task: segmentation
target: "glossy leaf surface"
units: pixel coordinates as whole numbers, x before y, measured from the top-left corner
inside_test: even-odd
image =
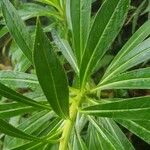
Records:
[[[67,117],[69,113],[69,93],[67,79],[64,70],[59,61],[55,53],[54,53],[50,44],[50,42],[44,33],[39,22],[38,21],[37,25],[35,42],[34,49],[34,59],[35,67],[39,82],[42,88],[44,93],[52,108],[59,116],[63,117]]]

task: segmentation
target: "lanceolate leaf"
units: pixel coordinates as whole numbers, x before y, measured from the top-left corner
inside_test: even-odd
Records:
[[[112,120],[114,119],[107,118],[103,118],[99,117],[98,122],[98,124],[107,130],[107,132],[108,132],[114,137],[117,142],[118,140],[118,142],[123,149],[134,150],[134,148],[127,137],[125,135],[121,129],[119,127],[116,122]]]
[[[107,149],[111,150],[124,150],[124,147],[119,143],[121,142],[117,140],[119,139],[117,139],[112,135],[111,134],[107,129],[97,122],[94,118],[90,117],[88,117],[90,122],[92,126],[96,131],[95,130],[94,134],[95,132],[94,137],[95,135],[100,145],[100,148],[101,150],[109,148]],[[131,150],[133,150],[131,146],[130,149]]]
[[[61,39],[58,34],[54,31],[52,31],[52,33],[54,40],[55,44],[57,45],[59,49],[70,64],[71,66],[78,75],[79,73],[79,69],[77,63],[76,57],[75,57],[73,52],[67,40]]]
[[[36,75],[24,73],[23,72],[7,71],[0,71],[0,82],[13,88],[32,88],[34,89],[38,87],[39,85]]]
[[[52,50],[52,48],[48,39],[45,34],[44,34],[39,22],[38,21],[37,25],[35,42],[34,49],[34,60],[36,72],[39,80],[39,82],[52,108],[59,116],[63,117],[67,117],[69,113],[69,92],[68,88],[67,79],[64,71],[63,68],[60,63],[55,54]]]
[[[8,135],[19,138],[30,140],[35,141],[39,140],[40,142],[40,138],[35,137],[25,133],[9,124],[5,121],[1,119],[0,120],[0,132],[5,133],[7,135]]]
[[[91,8],[91,0],[67,0],[67,5],[70,5],[65,9],[70,9],[69,16],[71,17],[68,17],[68,22],[70,22],[71,26],[72,33],[73,37],[74,49],[78,62],[78,64],[80,64],[84,47],[85,46],[89,31],[90,24]]]
[[[13,100],[19,102],[23,103],[27,105],[35,107],[41,109],[48,109],[48,110],[50,109],[49,106],[44,105],[32,100],[32,99],[29,98],[24,96],[19,93],[18,93],[4,85],[0,83],[0,95]]]
[[[144,120],[140,121],[124,120],[116,120],[117,122],[123,126],[136,135],[140,138],[142,139],[149,144],[150,144],[150,123],[149,119],[148,121],[142,121]]]
[[[104,78],[109,75],[112,71],[118,68],[117,65],[118,67],[118,63],[120,66],[120,63],[119,63],[121,59],[122,58],[131,51],[138,45],[147,37],[148,37],[149,34],[150,36],[150,21],[148,21],[142,25],[133,35],[123,47],[117,55],[113,60],[112,63],[111,63],[106,71],[106,72],[103,78]]]
[[[82,113],[90,115],[105,117],[112,118],[126,119],[139,120],[150,120],[150,97],[140,97],[138,98],[133,98],[129,99],[121,100],[116,101],[105,104],[96,105],[94,106],[88,107],[80,111],[82,112]]]
[[[9,1],[10,0],[2,0],[2,7],[3,15],[5,19],[6,24],[9,30],[9,31],[20,48],[23,52],[26,57],[32,62],[32,50],[31,52],[32,47],[32,43],[33,43],[31,39],[30,35],[24,23],[21,19],[17,12],[13,6]]]
[[[92,72],[91,72],[95,67],[95,66],[100,59],[102,59],[103,55],[105,54],[109,47],[112,43],[117,35],[125,19],[127,12],[130,0],[106,0],[102,5],[97,14],[95,18],[89,34],[89,37],[87,43],[82,60],[80,71],[81,84],[82,88],[85,84],[88,78]]]
[[[121,74],[122,75],[115,76],[109,80],[105,82],[101,83],[94,89],[93,88],[93,92],[95,90],[101,89],[99,90],[106,89],[150,89],[150,69],[149,67],[147,68],[139,69],[125,73]]]
[[[20,103],[9,103],[3,104],[5,103],[0,103],[0,118],[4,118],[2,119],[7,118],[8,118],[19,115],[29,112],[33,112],[37,110],[38,109],[36,109],[33,107],[24,105]]]
[[[148,39],[141,43],[133,49],[127,53],[122,57],[121,56],[121,60],[115,65],[115,69],[110,72],[109,71],[109,75],[106,78],[102,79],[101,83],[108,80],[114,76],[119,74],[139,64],[150,59],[150,47],[149,42],[150,44],[150,38],[148,38]]]

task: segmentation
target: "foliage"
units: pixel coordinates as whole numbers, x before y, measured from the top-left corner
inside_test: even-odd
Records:
[[[20,5],[21,9],[17,10],[9,0],[1,0],[1,6],[3,18],[0,22],[4,25],[0,34],[1,38],[9,32],[9,39],[13,39],[10,50],[14,47],[16,58],[21,61],[21,67],[12,71],[0,71],[0,95],[4,97],[0,102],[0,130],[3,141],[3,150],[14,150],[39,149],[37,150],[57,149],[61,150],[72,149],[86,150],[87,149],[134,150],[133,145],[125,135],[120,127],[123,126],[138,136],[150,145],[150,130],[149,126],[150,116],[150,96],[133,97],[131,98],[127,97],[123,98],[117,95],[111,98],[110,97],[104,98],[102,96],[103,92],[109,90],[150,89],[150,67],[139,68],[137,66],[149,60],[150,56],[150,21],[145,22],[131,37],[124,45],[114,58],[107,53],[120,31],[126,19],[130,4],[130,0],[105,0],[95,15],[91,13],[92,0],[35,0],[37,3],[25,3]],[[99,78],[98,84],[93,81],[92,75],[99,70],[104,65],[105,71]],[[37,16],[36,26],[27,24],[27,26],[24,21]],[[69,65],[69,70],[73,75],[73,80],[69,79],[69,75],[67,73],[66,64]],[[45,32],[51,32],[50,36],[45,34]],[[106,63],[107,58],[111,61]],[[23,92],[26,88],[27,93]],[[45,18],[40,16],[47,16]]]

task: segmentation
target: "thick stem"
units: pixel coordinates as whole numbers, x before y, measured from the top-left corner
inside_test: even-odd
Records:
[[[78,107],[79,105],[81,100],[81,96],[77,96],[72,103],[72,105],[70,107],[70,119],[67,119],[65,122],[63,130],[62,136],[59,147],[59,150],[67,150],[68,145],[68,141],[69,141],[72,130],[75,123],[76,115],[77,117]]]

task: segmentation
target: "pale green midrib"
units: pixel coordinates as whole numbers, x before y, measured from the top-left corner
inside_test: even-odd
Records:
[[[71,52],[66,49],[68,49],[64,43],[62,42],[61,42],[64,47],[66,50],[66,51],[70,57],[73,63],[75,68],[74,69],[76,70],[77,74],[79,73],[79,69],[76,63],[76,60],[74,56],[73,55],[75,54],[71,54]]]
[[[125,80],[121,80],[116,82],[109,83],[107,84],[101,85],[91,90],[91,92],[93,92],[97,90],[100,90],[101,88],[101,90],[106,88],[110,88],[108,87],[110,86],[123,83],[126,82],[131,82],[135,81],[133,82],[140,80],[146,80],[150,81],[150,78],[148,77],[146,77],[144,78],[131,79],[129,80],[130,79]],[[125,86],[121,86],[119,87],[123,87]],[[131,86],[127,86],[125,87],[129,87]],[[145,87],[147,87],[146,85]],[[150,90],[150,87],[149,88]]]
[[[90,59],[85,70],[85,72],[83,78],[81,87],[83,88],[83,86],[84,86],[87,75],[88,69],[91,63],[96,52],[97,48],[99,45],[106,30],[107,30],[107,26],[108,27],[116,12],[117,11],[114,11],[111,16],[105,28],[102,33],[100,38],[96,45],[91,57],[90,58]],[[119,6],[121,2],[121,0],[120,0],[116,6],[115,9],[116,10]],[[93,23],[94,25],[95,20]],[[86,52],[85,50],[84,53]],[[92,30],[92,27],[91,28]],[[90,31],[91,33],[91,30]]]
[[[32,83],[39,84],[38,81],[34,80],[32,80],[26,79],[28,80],[20,79],[10,78],[0,77],[0,81],[22,81],[24,83]]]
[[[124,54],[127,54],[125,53],[129,51],[127,50],[131,50],[129,49],[133,46],[131,45],[135,45],[134,44],[145,32],[145,30],[140,34],[139,35],[134,41],[134,42],[131,43],[128,47],[127,49],[126,47],[126,51],[124,51],[122,50],[124,50],[124,46],[121,51],[122,51],[123,51],[121,54],[121,52],[119,53],[122,55],[118,56],[118,57],[116,61],[114,63],[110,64],[110,66],[108,70],[109,71],[106,71],[107,74],[110,70],[111,69],[116,65],[118,61],[122,58]],[[105,76],[105,75],[104,74],[104,76]]]
[[[123,150],[125,150],[124,146],[119,139],[119,138],[116,133],[114,129],[111,125],[111,124],[108,120],[107,118],[106,121],[110,128],[114,134],[117,140],[120,144],[120,146],[121,146]]]
[[[50,68],[50,65],[49,65],[48,59],[45,51],[44,48],[42,48],[45,57],[46,63],[48,67],[49,73],[50,73],[52,80],[53,84],[52,84],[54,88],[54,94],[56,99],[57,105],[58,106],[59,110],[63,114],[64,117],[66,117],[66,115],[64,114],[64,112],[62,111],[61,106],[60,107],[59,100],[58,100],[57,91],[55,86],[55,82],[53,77],[53,74]],[[52,53],[52,52],[51,53]],[[57,59],[57,58],[56,58]],[[57,61],[57,60],[56,61]]]
[[[42,104],[37,103],[37,102],[32,100],[32,101],[28,101],[31,100],[31,99],[28,98],[26,97],[25,98],[22,97],[22,98],[19,97],[20,96],[14,95],[6,91],[5,91],[4,90],[0,89],[0,91],[2,91],[3,93],[7,93],[7,94],[17,98],[17,99],[19,99],[19,100],[17,100],[18,101],[27,105],[25,102],[27,102],[29,106],[29,104],[31,104],[31,106],[33,106],[33,107],[44,108],[49,110],[50,108],[47,106],[46,105],[42,105]],[[18,92],[17,94],[19,94]],[[22,100],[20,100],[21,98]],[[20,95],[23,96],[23,95]],[[24,100],[24,101],[21,101]],[[15,101],[16,101],[16,100]]]
[[[97,122],[95,122],[92,118],[88,116],[89,120],[92,121],[93,126],[100,132],[104,139],[107,139],[107,142],[115,149],[113,150],[117,150],[114,146],[114,145],[107,137],[97,124]],[[94,122],[94,123],[93,124],[93,122]]]
[[[32,106],[26,106],[24,107],[20,107],[12,109],[6,110],[1,111],[0,109],[0,115],[2,113],[6,113],[14,111],[22,110],[27,109],[32,109],[30,108],[34,109],[33,108]]]
[[[22,37],[22,39],[27,48],[28,48],[28,51],[27,50],[28,54],[23,50],[23,53],[28,59],[32,63],[32,59],[31,60],[29,58],[32,52],[31,52],[31,49],[29,48],[29,45],[28,45],[29,43],[27,45],[26,40],[22,36],[19,36]],[[12,19],[13,17],[9,11],[9,9],[7,8],[7,5],[5,5],[5,3],[3,2],[4,5],[5,5],[6,8],[7,8],[7,11],[9,13],[9,15],[11,18],[15,26],[16,26],[16,29],[18,31],[17,33],[19,33],[19,35],[22,35],[20,34],[20,30],[17,27],[16,23],[15,23],[14,19]],[[8,28],[9,29],[9,28]],[[30,51],[30,52],[29,52]],[[31,53],[30,52],[31,52]]]
[[[138,123],[136,123],[132,121],[130,121],[131,123],[135,125],[135,126],[140,128],[141,129],[149,133],[150,135],[150,130],[149,130],[142,126],[137,124]],[[139,126],[140,126],[141,127],[139,127]]]
[[[150,110],[150,106],[148,107],[146,107],[142,108],[144,107],[138,108],[133,108],[119,109],[120,110],[116,109],[110,110],[109,109],[105,110],[90,110],[92,111],[88,110],[82,110],[79,112],[86,114],[91,114],[95,113],[93,114],[103,113],[101,114],[106,113],[112,113],[125,112],[123,113],[129,112],[133,112],[146,110]]]
[[[112,75],[113,75],[119,70],[121,70],[119,69],[123,67],[127,65],[125,64],[127,64],[131,61],[135,59],[134,58],[139,56],[140,54],[146,52],[144,51],[150,50],[150,46],[149,48],[147,48],[141,51],[132,57],[127,61],[121,65],[115,70],[111,72],[108,76],[101,81],[100,82],[98,85],[103,83],[109,79],[110,79]],[[129,69],[129,68],[128,67],[128,69]]]

